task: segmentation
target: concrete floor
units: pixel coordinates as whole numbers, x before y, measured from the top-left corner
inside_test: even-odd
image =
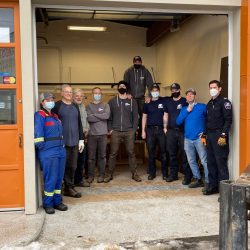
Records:
[[[131,179],[131,175],[126,166],[120,166],[115,175],[114,180],[107,184],[103,183],[99,184],[95,181],[90,188],[78,188],[82,193],[82,198],[78,199],[68,197],[64,197],[64,203],[69,206],[69,210],[65,212],[61,212],[57,211],[54,215],[45,215],[45,219],[42,231],[38,238],[32,244],[26,245],[25,249],[145,249],[218,249],[217,238],[213,235],[218,235],[219,225],[219,210],[218,195],[207,196],[203,196],[201,192],[201,188],[195,189],[191,189],[181,184],[181,180],[171,183],[167,183],[163,181],[160,175],[160,169],[157,178],[148,182],[145,167],[140,167],[139,171],[142,175],[143,181],[138,183]],[[0,247],[5,250],[10,249],[23,249],[21,248],[13,248],[14,244],[10,242],[5,243],[0,240]],[[13,226],[13,232],[17,231]]]

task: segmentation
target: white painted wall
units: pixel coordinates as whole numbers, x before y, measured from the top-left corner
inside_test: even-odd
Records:
[[[156,46],[157,69],[159,81],[163,83],[162,86],[169,86],[172,82],[177,82],[181,84],[183,91],[183,95],[186,89],[192,87],[196,89],[200,101],[207,102],[209,98],[208,89],[208,82],[213,79],[220,79],[220,65],[222,57],[228,56],[228,21],[226,16],[199,15],[195,17],[183,24],[178,32],[172,33],[159,41]],[[170,91],[167,89],[166,94]]]
[[[155,67],[156,63],[156,55],[154,47],[147,48],[145,45],[146,41],[146,29],[143,28],[102,21],[90,21],[69,20],[65,21],[60,21],[50,22],[49,26],[45,28],[43,24],[37,25],[38,36],[46,37],[48,41],[48,45],[41,39],[38,40],[38,82],[70,82],[74,83],[85,82],[95,83],[102,82],[114,82],[113,78],[112,67],[114,68],[116,82],[122,79],[125,70],[132,64],[132,60],[135,55],[141,55],[144,63],[148,68]],[[107,32],[94,32],[72,31],[67,31],[67,25],[89,25],[95,26],[99,25],[108,27]]]

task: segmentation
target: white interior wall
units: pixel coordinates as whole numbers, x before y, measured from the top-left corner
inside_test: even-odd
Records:
[[[157,69],[159,81],[163,83],[162,86],[169,86],[172,82],[177,82],[181,84],[183,91],[183,95],[186,89],[192,87],[196,89],[200,101],[207,102],[209,98],[208,86],[208,82],[213,79],[220,79],[220,65],[222,57],[228,56],[228,23],[227,16],[205,15],[199,15],[194,17],[182,25],[179,31],[172,33],[159,41],[156,46]],[[169,94],[169,89],[164,93],[165,94]]]
[[[86,82],[95,83],[105,82],[114,83],[112,68],[114,69],[115,77],[116,82],[123,79],[124,71],[132,64],[132,60],[135,55],[141,55],[144,63],[150,68],[155,68],[156,63],[155,56],[155,47],[145,47],[146,39],[146,29],[138,27],[103,21],[90,21],[66,20],[64,21],[58,21],[50,22],[48,27],[44,27],[42,23],[38,24],[37,29],[38,36],[45,37],[48,41],[47,46],[44,40],[38,38],[38,81],[47,83],[56,82],[69,82],[73,83]],[[67,31],[67,25],[89,25],[95,26],[99,25],[108,27],[107,32],[94,32],[72,31]]]

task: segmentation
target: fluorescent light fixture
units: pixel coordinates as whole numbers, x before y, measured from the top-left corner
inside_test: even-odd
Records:
[[[67,26],[68,30],[83,31],[106,31],[107,29],[107,27],[99,27],[83,26],[68,26],[68,28]]]

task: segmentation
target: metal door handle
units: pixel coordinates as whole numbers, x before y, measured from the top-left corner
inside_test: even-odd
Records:
[[[21,134],[20,133],[18,138],[19,142],[19,147],[21,148],[23,145],[23,135]]]

